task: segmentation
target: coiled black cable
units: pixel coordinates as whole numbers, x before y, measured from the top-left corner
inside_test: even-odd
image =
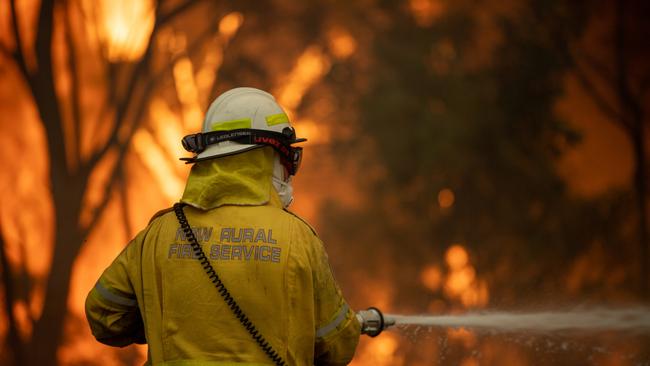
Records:
[[[236,317],[255,341],[277,366],[286,366],[285,362],[282,358],[273,348],[259,332],[248,317],[244,313],[230,293],[212,266],[198,242],[193,232],[183,211],[184,203],[174,203],[174,211],[187,239],[190,243],[193,249],[195,257],[197,257],[210,280],[215,286],[217,290],[228,306]]]

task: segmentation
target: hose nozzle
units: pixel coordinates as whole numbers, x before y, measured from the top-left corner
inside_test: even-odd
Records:
[[[359,311],[356,316],[361,326],[361,333],[366,334],[371,337],[374,337],[378,335],[385,329],[395,324],[395,319],[388,315],[386,316],[378,309],[374,307],[367,308],[369,309]]]

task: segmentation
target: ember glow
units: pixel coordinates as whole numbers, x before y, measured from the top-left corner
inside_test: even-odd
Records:
[[[442,15],[445,9],[445,5],[443,1],[437,0],[410,0],[408,5],[410,10],[418,25],[425,27],[425,26],[429,26],[437,19]]]
[[[329,46],[334,56],[338,59],[345,59],[349,57],[356,51],[357,47],[356,41],[349,32],[339,27],[333,27],[329,32],[328,36],[329,38]]]
[[[444,209],[449,208],[453,205],[455,200],[455,196],[452,190],[448,188],[446,188],[441,190],[438,194],[438,201],[440,208]]]

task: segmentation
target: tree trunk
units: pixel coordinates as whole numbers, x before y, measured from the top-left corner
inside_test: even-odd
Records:
[[[621,0],[616,3],[615,30],[615,41],[616,87],[623,121],[622,125],[627,127],[627,131],[632,143],[635,169],[634,174],[634,188],[636,199],[638,222],[639,260],[639,285],[641,298],[648,298],[649,292],[648,281],[649,283],[648,242],[647,201],[646,196],[647,190],[646,157],[644,119],[641,102],[635,99],[629,84],[628,75],[626,25],[627,4],[625,0]]]
[[[56,209],[56,227],[55,243],[51,267],[45,291],[44,306],[42,313],[35,325],[29,348],[38,352],[30,352],[30,365],[57,365],[57,351],[63,337],[65,321],[67,314],[71,274],[75,259],[81,247],[83,240],[78,224],[80,209],[84,191],[80,186],[78,177],[69,177],[67,184],[53,183],[53,198]]]
[[[643,297],[647,299],[650,293],[649,282],[650,271],[648,257],[648,234],[647,189],[648,182],[647,177],[647,161],[644,131],[642,121],[637,121],[638,128],[635,128],[635,132],[633,136],[633,150],[635,166],[634,177],[634,181],[638,214],[638,233],[640,249],[640,272],[641,280],[640,284]]]
[[[34,350],[26,355],[29,365],[57,365],[57,350],[64,332],[64,323],[67,313],[67,305],[72,267],[83,241],[79,220],[83,198],[88,179],[88,171],[80,170],[73,174],[67,162],[63,124],[54,84],[54,77],[51,62],[42,62],[30,85],[41,120],[46,131],[52,199],[55,210],[55,239],[53,245],[53,254],[50,271],[45,288],[44,306],[40,318],[35,322],[31,339],[27,349]],[[50,60],[49,55],[44,55],[49,51],[50,41],[40,49],[41,55],[40,60]],[[41,18],[41,25],[51,27],[50,23]],[[51,18],[51,9],[40,14],[48,14]],[[44,7],[49,2],[44,2]]]

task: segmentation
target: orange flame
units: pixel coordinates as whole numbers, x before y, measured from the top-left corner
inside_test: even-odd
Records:
[[[237,12],[233,12],[228,14],[221,19],[219,23],[219,32],[224,38],[229,39],[236,33],[243,23],[245,17],[241,13]]]
[[[468,263],[469,259],[467,251],[460,245],[456,244],[449,247],[446,253],[445,258],[448,265],[452,270],[460,270],[464,268]]]
[[[298,59],[294,68],[288,76],[285,86],[277,93],[279,102],[290,111],[296,110],[307,90],[327,73],[330,67],[330,61],[319,46],[314,45],[307,48]]]
[[[131,1],[127,0],[108,0],[92,1],[86,0],[81,4],[87,13],[95,15],[89,27],[97,36],[98,40],[105,50],[107,59],[114,62],[121,61],[133,61],[139,59],[143,54],[148,44],[155,20],[154,8],[152,0]]]
[[[355,355],[355,357],[350,365],[353,366],[369,365],[378,366],[393,366],[403,364],[403,357],[397,354],[400,342],[396,335],[391,333],[383,333],[381,336],[373,339],[362,346]]]
[[[444,276],[438,265],[433,264],[428,266],[423,269],[420,275],[421,282],[425,287],[433,292],[437,292],[442,287],[446,296],[450,299],[458,301],[465,307],[469,308],[476,307],[482,307],[486,305],[489,299],[489,290],[486,281],[476,277],[476,272],[470,261],[469,255],[466,249],[460,244],[454,244],[448,248],[445,254],[445,261],[450,271]],[[436,313],[444,311],[447,307],[443,301],[436,299],[429,304],[429,311]]]
[[[182,106],[182,113],[184,125],[187,127],[200,125],[203,118],[203,116],[199,102],[199,95],[196,82],[194,76],[193,65],[188,57],[183,57],[173,66],[173,74],[178,98]]]
[[[173,202],[181,196],[184,188],[184,183],[175,173],[172,167],[169,160],[165,155],[163,151],[150,133],[142,128],[135,133],[133,145],[138,154],[155,178],[157,185],[170,202]]]

